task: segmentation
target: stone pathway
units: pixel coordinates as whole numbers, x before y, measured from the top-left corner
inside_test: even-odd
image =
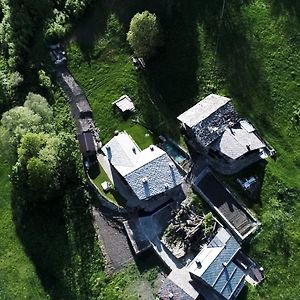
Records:
[[[173,282],[185,292],[195,300],[199,294],[190,283],[191,279],[190,275],[187,269],[167,248],[161,241],[159,237],[162,230],[162,224],[160,224],[159,219],[153,215],[148,217],[143,217],[139,219],[139,223],[140,229],[144,234],[151,244],[153,248],[158,255],[165,264],[171,271],[168,277]],[[161,214],[161,212],[157,212],[156,214]],[[167,208],[161,209],[163,210]]]

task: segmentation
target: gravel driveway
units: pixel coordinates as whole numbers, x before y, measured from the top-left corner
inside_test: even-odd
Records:
[[[119,270],[124,266],[133,260],[133,255],[131,251],[130,247],[128,243],[127,237],[121,226],[106,218],[97,208],[93,207],[92,211],[94,219],[94,226],[96,230],[99,240],[101,244],[103,253],[107,261],[107,267],[109,272],[114,272]]]

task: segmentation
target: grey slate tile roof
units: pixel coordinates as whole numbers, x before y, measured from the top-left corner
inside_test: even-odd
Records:
[[[124,176],[125,179],[133,190],[140,200],[148,198],[159,194],[167,191],[177,186],[182,183],[183,179],[174,163],[170,159],[168,155],[165,153],[160,156],[136,169]]]
[[[78,129],[78,132],[85,132],[90,131],[94,128],[93,119],[89,118],[81,119],[77,118],[76,120],[76,124]]]
[[[116,136],[111,139],[102,149],[103,152],[107,157],[112,165],[117,169],[119,173],[123,176],[130,170],[134,167],[137,162],[141,150],[131,137],[127,133],[121,132]]]
[[[59,74],[60,80],[62,80],[65,91],[71,97],[78,96],[82,94],[84,94],[82,90],[78,84],[76,82],[72,75],[66,70],[66,71]]]
[[[245,129],[242,125],[242,121],[237,123],[232,127],[225,130],[218,140],[213,143],[212,147],[232,159],[236,159],[240,157],[250,151],[261,149],[265,148],[266,146],[256,134],[254,128],[250,131]],[[250,122],[246,124],[251,125]]]
[[[93,136],[91,132],[84,132],[79,134],[78,133],[78,138],[80,146],[81,153],[85,155],[95,155],[96,153],[96,148]]]
[[[143,200],[170,190],[179,185],[183,182],[183,178],[180,174],[177,168],[165,151],[153,145],[143,150],[141,150],[126,132],[122,132],[109,141],[102,149],[103,152],[107,157],[110,162],[127,182],[130,187],[140,200]]]
[[[228,126],[231,126],[237,122],[239,118],[229,98],[211,94],[182,114],[178,118],[181,122],[185,124],[192,129],[198,141],[205,147],[210,144],[220,136]]]
[[[193,261],[189,267],[189,271],[197,276],[218,293],[222,295],[226,299],[232,299],[232,297],[244,284],[245,272],[234,263],[233,258],[240,249],[240,246],[233,236],[228,233],[224,228],[221,228],[217,234],[209,244],[203,248]]]
[[[178,117],[178,121],[179,120],[183,123],[184,123],[189,127],[191,128],[208,118],[216,111],[224,106],[229,102],[231,101],[229,98],[213,94],[210,94],[192,107],[180,115]]]

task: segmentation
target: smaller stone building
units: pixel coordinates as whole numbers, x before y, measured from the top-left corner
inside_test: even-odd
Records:
[[[198,152],[206,154],[209,161],[214,168],[223,173],[234,173],[251,164],[261,159],[274,155],[275,153],[259,135],[255,128],[249,121],[240,119],[229,98],[213,94],[211,94],[183,113],[177,118],[180,122],[186,136],[187,142]]]

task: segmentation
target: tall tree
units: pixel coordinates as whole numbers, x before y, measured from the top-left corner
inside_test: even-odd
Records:
[[[35,113],[41,116],[43,122],[46,123],[50,123],[53,117],[53,112],[46,99],[40,95],[30,92],[27,96],[25,101],[24,106],[30,109]]]
[[[148,58],[154,54],[158,45],[160,44],[161,40],[160,35],[160,31],[156,15],[148,12],[150,11],[143,11],[145,12],[135,14],[130,23],[130,27],[127,36],[127,40],[134,51],[135,55],[142,57]]]

